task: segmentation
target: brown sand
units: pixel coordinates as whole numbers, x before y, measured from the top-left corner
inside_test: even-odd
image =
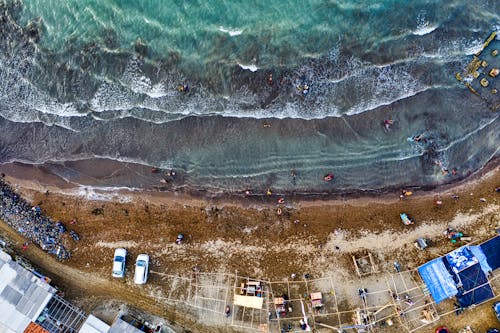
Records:
[[[73,257],[64,264],[71,268],[100,278],[109,279],[110,261],[115,247],[126,247],[133,258],[140,253],[149,253],[152,258],[154,271],[183,275],[190,274],[192,266],[199,265],[203,271],[220,272],[236,272],[241,275],[280,280],[295,272],[298,276],[307,273],[315,276],[338,275],[338,284],[351,278],[354,273],[351,255],[369,250],[374,256],[380,270],[392,270],[392,261],[397,260],[408,269],[414,268],[426,261],[455,248],[441,233],[449,224],[459,228],[476,242],[492,237],[499,222],[499,196],[494,189],[500,185],[499,166],[492,166],[488,171],[467,182],[429,192],[417,193],[400,202],[398,193],[378,197],[343,200],[288,201],[278,206],[276,197],[264,198],[268,202],[258,203],[254,201],[213,199],[208,200],[170,193],[121,192],[101,193],[90,190],[77,192],[74,188],[57,187],[6,177],[10,183],[19,186],[19,191],[47,214],[66,223],[67,227],[78,232],[83,239],[77,243],[68,237],[66,241]],[[433,239],[433,244],[428,251],[418,251],[412,245],[415,239],[423,236]],[[404,226],[398,216],[404,211],[416,221],[414,225]],[[186,235],[186,243],[180,246],[173,243],[178,233]],[[490,324],[491,314],[484,310],[484,328]],[[439,208],[432,203],[438,197],[444,202]],[[91,213],[97,208],[104,210],[102,216]],[[77,224],[70,225],[69,220],[77,219]],[[452,199],[451,194],[459,195],[459,200]],[[189,327],[193,322],[180,320]],[[171,318],[180,319],[171,313],[166,315]],[[120,297],[130,303],[131,297]],[[142,308],[152,312],[151,306]],[[283,214],[276,214],[279,207]]]

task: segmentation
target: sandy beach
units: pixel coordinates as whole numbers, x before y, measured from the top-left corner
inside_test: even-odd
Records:
[[[45,214],[63,222],[82,237],[77,243],[65,234],[65,244],[73,255],[63,265],[100,279],[108,279],[109,262],[115,247],[126,247],[133,258],[140,253],[150,253],[154,271],[182,276],[192,274],[194,268],[209,273],[229,273],[275,281],[289,278],[292,273],[301,276],[308,274],[313,277],[335,276],[335,287],[343,290],[355,274],[351,256],[372,253],[380,272],[392,272],[392,262],[397,260],[407,269],[413,269],[427,261],[451,250],[461,243],[453,244],[442,234],[449,225],[461,231],[476,243],[491,237],[500,225],[498,194],[495,190],[500,184],[499,166],[492,162],[483,170],[466,181],[427,191],[418,191],[401,201],[399,192],[381,195],[315,199],[284,196],[284,203],[278,203],[279,196],[205,198],[177,192],[137,191],[121,190],[103,191],[65,186],[36,168],[1,168],[6,180],[34,205],[39,206]],[[425,251],[417,250],[412,243],[419,237],[427,237],[432,245]],[[414,225],[406,226],[400,221],[399,213],[406,213],[415,221]],[[186,242],[179,246],[174,241],[179,233],[185,234]],[[151,275],[151,284],[161,283],[161,276]],[[90,304],[78,295],[74,298],[91,308],[96,306]],[[11,177],[28,174],[32,180]],[[442,200],[442,205],[436,205],[435,200]]]

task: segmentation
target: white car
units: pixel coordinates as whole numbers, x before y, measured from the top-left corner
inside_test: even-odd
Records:
[[[113,265],[112,276],[118,278],[123,278],[125,274],[125,268],[127,251],[125,249],[121,248],[116,248],[114,254],[114,258]]]
[[[134,279],[134,283],[139,284],[145,284],[147,280],[148,275],[149,257],[147,254],[140,254],[137,256],[136,263]]]

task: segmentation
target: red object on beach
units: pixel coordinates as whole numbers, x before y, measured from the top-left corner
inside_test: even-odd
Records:
[[[328,173],[328,174],[323,177],[325,178],[323,178],[325,182],[329,182],[329,181],[333,180],[334,176],[332,173]]]
[[[449,329],[445,326],[440,326],[442,327],[438,327],[435,331],[435,333],[449,333]]]

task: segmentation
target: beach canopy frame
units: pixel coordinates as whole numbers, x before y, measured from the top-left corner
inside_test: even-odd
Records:
[[[368,252],[367,255],[362,256],[358,255],[353,255],[352,257],[356,273],[359,277],[372,274],[379,272],[378,271],[372,256],[370,252]]]

